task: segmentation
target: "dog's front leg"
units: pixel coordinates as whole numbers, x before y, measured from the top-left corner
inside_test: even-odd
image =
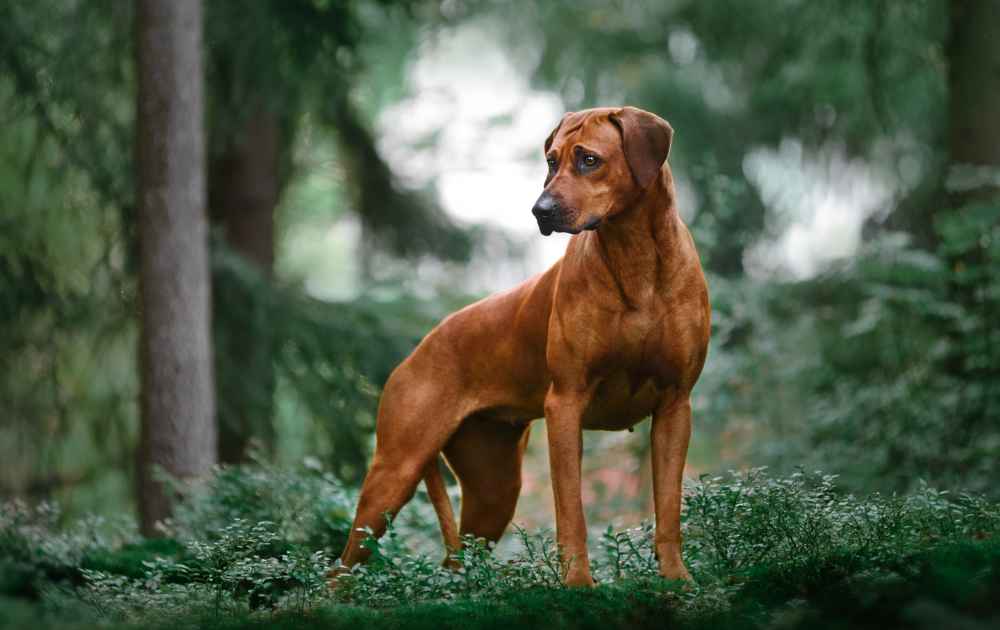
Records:
[[[591,391],[582,389],[558,389],[553,385],[546,396],[545,412],[556,519],[557,541],[559,548],[564,583],[568,586],[593,586],[586,543],[586,526],[582,503],[581,488],[582,415],[589,401]]]
[[[654,414],[651,431],[655,516],[655,549],[659,564],[660,575],[669,579],[691,579],[681,557],[681,541],[680,520],[683,473],[691,431],[691,408],[689,399],[686,394],[681,398],[671,398],[662,402]]]

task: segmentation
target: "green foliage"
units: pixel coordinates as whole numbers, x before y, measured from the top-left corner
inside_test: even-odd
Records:
[[[275,378],[282,387],[282,397],[291,397],[296,408],[297,423],[312,428],[314,446],[309,453],[323,456],[334,450],[338,451],[338,473],[354,481],[363,473],[368,439],[373,425],[376,386],[409,348],[411,341],[400,334],[389,334],[374,311],[362,304],[333,304],[305,296],[297,288],[268,281],[259,270],[219,244],[214,262],[216,293],[215,343],[218,348],[234,348],[246,343],[248,333],[267,346],[262,348],[263,360],[257,365],[234,369],[234,364],[218,370],[220,422],[230,421],[245,408],[261,409],[266,418],[272,414],[272,388],[261,388],[261,378]],[[280,449],[277,436],[262,430],[258,449]]]
[[[713,282],[718,325],[711,366],[701,387],[703,418],[720,423],[745,455],[786,472],[799,466],[830,469],[852,488],[910,489],[924,479],[940,487],[961,488],[995,495],[1000,455],[1000,333],[995,324],[1000,314],[1000,204],[960,208],[943,214],[938,227],[942,246],[935,254],[908,246],[905,238],[889,235],[870,242],[857,257],[814,279],[795,283]]]
[[[98,557],[112,549],[127,549],[138,540],[135,525],[126,519],[111,521],[97,517],[81,519],[68,528],[59,528],[60,513],[57,505],[47,503],[30,506],[20,501],[11,501],[0,504],[0,595],[14,595],[33,598],[38,596],[41,582],[63,580],[80,582],[80,571]]]
[[[126,73],[115,52],[130,41],[131,4],[110,15],[97,3],[48,3],[41,12],[36,5],[4,5],[0,10],[0,108],[5,113],[0,135],[0,347],[7,359],[0,370],[0,458],[4,461],[0,491],[9,494],[29,489],[44,496],[51,488],[85,482],[101,483],[106,462],[129,462],[130,451],[120,446],[130,441],[129,417],[135,384],[135,363],[121,352],[133,339],[134,286],[122,278],[130,253],[123,209],[131,203],[130,96],[106,87],[123,81]]]
[[[703,477],[686,501],[685,535],[697,574],[713,574],[718,580],[762,570],[763,566],[776,584],[783,578],[789,588],[805,579],[816,579],[831,562],[847,568],[893,563],[939,541],[971,539],[994,531],[1000,524],[1000,508],[980,497],[961,495],[955,499],[925,486],[913,494],[903,496],[874,494],[863,499],[841,493],[835,485],[833,476],[799,472],[785,478],[772,478],[757,469],[744,474],[724,477]]]
[[[310,460],[306,469],[283,469],[264,464],[221,468],[208,480],[192,484],[173,482],[174,489],[184,497],[172,518],[165,523],[165,534],[181,542],[215,541],[221,537],[237,535],[260,523],[268,523],[267,530],[260,533],[274,536],[287,544],[322,550],[332,555],[343,548],[351,521],[356,492],[346,490],[341,482],[321,469],[317,462]],[[252,538],[261,538],[253,532]]]
[[[413,553],[395,528],[390,527],[385,536],[380,540],[369,539],[366,543],[372,554],[371,561],[355,568],[350,574],[338,578],[337,599],[379,608],[395,607],[415,601],[452,600],[459,598],[490,598],[499,593],[540,587],[554,588],[559,586],[559,563],[554,540],[546,533],[529,534],[522,529],[517,529],[521,550],[511,558],[503,559],[493,553],[494,544],[468,537],[463,540],[463,548],[451,557],[457,569],[445,568],[439,560]]]
[[[723,588],[765,571],[772,586],[792,590],[804,580],[819,581],[831,566],[848,573],[875,566],[895,566],[900,560],[944,542],[991,536],[1000,526],[1000,507],[982,498],[966,495],[953,499],[928,487],[908,496],[873,495],[862,499],[840,493],[832,476],[800,472],[784,478],[772,478],[759,469],[722,478],[705,476],[690,485],[685,501],[683,528],[686,562],[702,588]],[[470,540],[455,558],[462,567],[456,573],[408,551],[391,529],[385,539],[372,543],[374,562],[355,569],[337,595],[373,606],[403,605],[416,599],[487,598],[498,592],[529,589],[541,585],[553,588],[559,584],[555,542],[547,533],[530,534],[518,529],[519,547],[509,559],[490,553],[486,544]],[[599,537],[603,551],[592,560],[592,571],[599,582],[656,579],[658,568],[653,552],[653,525],[646,524],[620,533],[609,528]]]
[[[132,163],[134,91],[131,3],[44,1],[0,7],[0,175],[0,346],[8,360],[0,371],[0,493],[46,497],[56,492],[69,512],[85,504],[117,509],[128,502],[137,420],[135,240]],[[332,157],[341,168],[365,168],[366,177],[351,177],[356,204],[336,190],[321,204],[329,218],[351,212],[377,212],[379,217],[365,220],[374,241],[407,254],[463,258],[470,246],[465,234],[427,201],[398,183],[373,146],[356,145],[375,142],[362,106],[346,96],[365,73],[361,45],[371,43],[384,19],[411,29],[394,40],[400,65],[416,30],[408,14],[411,2],[305,2],[205,3],[205,44],[211,157],[231,143],[249,111],[262,106],[279,116],[284,134],[280,180],[287,183],[303,166],[291,156],[303,120],[333,136],[343,124],[343,145]],[[422,318],[401,319],[398,312],[422,307],[370,303],[325,305],[286,283],[275,289],[232,270],[231,254],[217,242],[214,246],[220,419],[228,421],[238,414],[241,400],[274,416],[320,446],[312,452],[328,458],[334,448],[343,455],[337,474],[355,481],[361,473],[371,431],[374,391],[390,368],[424,331]],[[256,340],[276,352],[248,370],[228,348]],[[392,331],[381,325],[390,319],[404,325]],[[412,231],[414,238],[405,241],[397,227]]]
[[[326,589],[324,576],[329,564],[328,557],[342,548],[350,523],[349,511],[354,500],[332,476],[313,469],[297,472],[247,467],[220,470],[210,479],[198,485],[172,484],[185,498],[173,519],[164,526],[170,538],[143,540],[136,538],[133,525],[118,523],[114,528],[100,519],[83,520],[64,532],[57,529],[58,511],[46,503],[32,509],[20,502],[4,504],[0,520],[0,564],[3,568],[2,594],[35,597],[46,592],[46,582],[86,585],[81,598],[101,616],[120,619],[135,616],[152,607],[161,612],[182,612],[198,606],[233,611],[281,605],[300,610]],[[82,599],[56,590],[48,595],[55,606],[66,606]]]
[[[506,557],[480,541],[466,540],[453,571],[409,547],[418,533],[396,518],[383,540],[370,542],[373,560],[343,577],[335,593],[327,592],[325,573],[332,555],[308,541],[329,540],[330,520],[316,513],[338,511],[350,500],[335,479],[316,470],[290,471],[245,467],[222,471],[187,498],[168,530],[175,538],[155,542],[95,535],[92,522],[62,534],[53,528],[52,509],[7,505],[0,523],[0,562],[41,568],[59,565],[75,572],[38,572],[36,589],[51,623],[66,623],[70,618],[155,627],[181,619],[214,627],[316,623],[317,627],[419,625],[498,627],[514,622],[533,627],[647,627],[668,619],[680,627],[762,627],[781,617],[789,628],[882,619],[891,625],[904,624],[914,601],[932,602],[942,619],[988,619],[990,593],[1000,593],[1000,505],[967,495],[955,499],[927,488],[909,496],[859,498],[841,493],[830,476],[800,473],[787,478],[770,477],[761,470],[700,479],[689,487],[684,515],[685,555],[697,583],[685,588],[657,578],[650,525],[623,532],[605,531],[592,564],[601,586],[592,592],[560,588],[554,542],[549,534],[517,531],[518,547]],[[313,496],[318,507],[304,510],[304,497]],[[21,621],[33,614],[11,604]],[[141,562],[141,576],[134,573],[136,559]],[[24,595],[7,588],[2,595]]]
[[[201,607],[213,609],[216,613],[235,612],[280,606],[300,612],[326,590],[324,578],[329,563],[323,551],[310,552],[281,538],[274,523],[263,521],[252,524],[241,519],[237,519],[214,533],[210,542],[191,540],[186,542],[182,553],[175,557],[159,557],[145,563],[147,570],[140,580],[105,571],[83,569],[82,574],[87,583],[82,599],[93,606],[100,616],[121,619],[143,615],[153,605],[163,613],[180,612]]]
[[[81,568],[96,572],[118,575],[134,579],[141,579],[147,574],[149,564],[161,558],[171,558],[181,556],[184,552],[184,546],[173,538],[151,538],[138,540],[119,546],[105,545],[99,546],[89,552],[81,564]]]
[[[918,175],[933,179],[931,165],[940,160],[945,123],[946,81],[943,63],[948,4],[940,0],[851,0],[834,4],[777,0],[765,6],[689,0],[666,2],[551,1],[527,3],[516,12],[495,3],[468,3],[492,14],[512,42],[512,54],[544,88],[559,91],[569,109],[628,103],[665,115],[677,131],[670,159],[675,174],[693,186],[700,207],[691,222],[704,264],[713,272],[734,278],[743,271],[743,251],[767,231],[768,212],[744,170],[745,157],[754,147],[773,146],[791,137],[812,148],[831,143],[844,145],[850,154],[871,157],[882,163],[918,166]],[[914,212],[900,221],[919,229],[920,213]],[[731,190],[722,204],[715,200],[720,182]],[[906,181],[905,168],[890,166],[891,176]]]
[[[416,45],[414,22],[400,18],[409,16],[417,3],[412,0],[376,0],[354,3],[266,0],[247,6],[222,3],[206,3],[206,41],[208,45],[207,83],[211,90],[211,146],[217,155],[239,138],[240,126],[259,107],[277,114],[287,138],[281,149],[286,172],[295,166],[289,162],[294,137],[306,115],[334,132],[338,140],[338,164],[347,171],[346,186],[353,198],[341,200],[354,210],[368,230],[369,243],[400,256],[413,257],[428,255],[459,261],[467,261],[472,243],[468,234],[437,207],[428,191],[413,191],[400,184],[376,148],[376,139],[370,127],[374,119],[350,96],[354,86],[364,81],[368,60],[362,51],[366,39],[379,38],[383,23],[394,23],[392,42],[398,66],[404,65],[404,56]],[[375,99],[377,88],[368,86],[368,96]]]
[[[244,404],[275,411],[277,430],[261,449],[286,463],[312,453],[333,471],[246,467],[222,470],[203,487],[178,489],[187,495],[164,540],[140,540],[126,527],[90,522],[65,531],[51,508],[8,507],[0,519],[0,594],[36,598],[65,613],[84,602],[103,619],[130,619],[144,626],[208,614],[214,624],[294,625],[303,617],[282,615],[318,606],[310,621],[327,626],[415,624],[550,625],[679,624],[820,626],[852,610],[871,626],[906,622],[909,615],[987,614],[983,604],[997,598],[996,506],[971,496],[939,494],[926,485],[997,495],[1000,414],[1000,206],[985,204],[951,209],[903,204],[910,233],[921,234],[920,218],[936,209],[939,250],[923,251],[898,234],[875,234],[857,256],[806,282],[762,281],[741,276],[743,251],[766,231],[767,211],[743,169],[747,152],[790,136],[813,148],[833,143],[884,165],[903,191],[935,189],[945,97],[943,1],[774,2],[766,11],[688,0],[668,3],[544,2],[490,6],[517,43],[513,55],[574,107],[626,101],[666,114],[678,131],[671,161],[698,200],[691,227],[712,277],[716,330],[707,371],[697,390],[698,430],[715,429],[732,465],[763,462],[783,475],[798,468],[831,470],[850,491],[906,492],[855,498],[816,475],[706,477],[692,490],[685,515],[686,554],[699,585],[682,593],[657,581],[650,526],[594,532],[597,594],[559,590],[552,535],[518,532],[518,548],[505,557],[472,540],[458,556],[459,573],[440,568],[430,507],[422,501],[395,517],[371,564],[354,572],[340,593],[353,607],[329,601],[322,572],[345,540],[355,493],[341,484],[359,480],[370,448],[378,384],[450,304],[399,298],[398,286],[344,304],[316,300],[286,279],[272,283],[214,242],[217,358],[220,417],[233,417]],[[0,287],[0,346],[9,360],[0,372],[0,493],[48,496],[66,486],[67,512],[87,499],[113,511],[125,504],[136,422],[134,241],[131,221],[131,11],[109,2],[56,2],[0,4]],[[428,252],[463,258],[469,239],[422,198],[400,187],[377,154],[371,124],[378,107],[401,97],[405,63],[439,12],[408,13],[411,3],[274,2],[206,3],[211,150],[223,150],[249,110],[262,104],[279,115],[290,144],[320,130],[341,146],[285,158],[283,177],[294,177],[307,159],[346,172],[295,212],[359,211],[368,243],[416,257]],[[265,346],[262,374],[232,366],[226,350],[252,341]],[[442,3],[440,13],[459,21],[475,3]]]
[[[351,301],[324,301],[305,295],[299,286],[267,280],[260,271],[220,244],[213,259],[216,288],[216,347],[229,348],[246,343],[248,334],[268,345],[264,368],[272,371],[278,383],[277,421],[283,430],[268,443],[257,443],[258,450],[276,455],[278,460],[297,461],[306,455],[320,458],[341,480],[358,484],[365,471],[374,427],[378,391],[391,372],[446,309],[441,304],[396,294],[382,299],[366,295]],[[230,369],[218,371],[218,384],[222,419],[235,411],[229,405],[255,405],[270,411],[271,399],[261,400],[259,374]]]

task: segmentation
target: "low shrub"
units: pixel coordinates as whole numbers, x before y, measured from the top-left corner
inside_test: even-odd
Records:
[[[1000,584],[1000,506],[975,496],[952,496],[926,487],[906,496],[874,495],[862,498],[840,492],[833,476],[804,472],[774,478],[761,469],[701,479],[688,484],[684,514],[685,557],[696,583],[670,583],[658,578],[650,523],[620,532],[608,527],[597,538],[591,568],[601,587],[589,594],[561,589],[556,548],[552,533],[515,529],[516,545],[507,553],[495,553],[491,545],[469,538],[454,559],[458,570],[442,568],[440,551],[429,555],[411,543],[437,529],[432,515],[416,510],[426,523],[394,519],[382,540],[368,539],[372,560],[342,577],[335,592],[327,589],[325,574],[344,535],[354,496],[319,470],[279,471],[264,467],[222,470],[196,490],[192,490],[165,529],[171,539],[139,540],[130,528],[115,536],[96,532],[94,522],[58,531],[51,506],[6,505],[0,521],[0,554],[6,595],[26,595],[23,589],[9,587],[9,576],[17,575],[54,618],[80,618],[84,609],[91,619],[148,625],[170,618],[212,619],[215,624],[276,623],[292,618],[329,620],[329,627],[342,627],[345,617],[372,622],[376,610],[387,619],[454,619],[457,610],[487,611],[475,624],[497,627],[502,618],[537,626],[548,614],[555,627],[585,626],[598,618],[580,607],[603,607],[619,627],[669,618],[686,627],[757,626],[776,619],[792,628],[819,615],[838,614],[833,597],[858,602],[859,610],[903,620],[903,600],[926,598],[945,601],[964,614],[986,615],[978,602]],[[336,624],[322,611],[338,611]]]
[[[799,472],[786,477],[770,477],[763,468],[724,477],[702,477],[686,496],[684,529],[687,553],[693,569],[700,577],[720,579],[766,566],[770,572],[788,570],[801,578],[800,567],[819,567],[831,557],[860,566],[885,563],[931,547],[938,542],[968,539],[997,531],[1000,521],[1000,506],[983,498],[970,495],[953,497],[922,484],[917,491],[904,496],[875,494],[862,498],[838,491],[833,475]]]

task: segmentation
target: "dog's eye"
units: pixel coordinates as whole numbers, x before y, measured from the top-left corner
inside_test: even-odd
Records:
[[[557,165],[557,162],[555,158],[549,157],[551,158],[547,158],[547,163],[550,170],[555,169]]]
[[[599,158],[593,155],[584,155],[581,161],[582,165],[588,168],[592,168],[596,166],[599,162]]]

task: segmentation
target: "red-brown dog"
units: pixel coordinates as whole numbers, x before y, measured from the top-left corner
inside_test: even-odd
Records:
[[[683,471],[691,428],[690,394],[705,361],[710,331],[710,309],[706,284],[693,241],[677,213],[672,176],[666,162],[673,134],[670,124],[653,114],[627,106],[567,113],[543,145],[549,168],[544,191],[532,210],[543,236],[555,231],[574,233],[563,258],[547,271],[506,292],[496,294],[452,314],[430,332],[387,381],[378,412],[375,456],[362,488],[356,518],[337,573],[364,560],[368,554],[361,544],[366,526],[380,536],[385,527],[384,513],[396,513],[412,496],[422,477],[440,518],[446,548],[456,550],[461,543],[436,459],[441,452],[461,484],[461,533],[497,541],[512,519],[521,486],[521,463],[532,420],[544,416],[547,428],[558,540],[566,585],[592,585],[581,496],[581,429],[624,430],[652,414],[652,457],[656,524],[655,545],[661,575],[667,578],[690,578],[681,558],[680,514]]]

